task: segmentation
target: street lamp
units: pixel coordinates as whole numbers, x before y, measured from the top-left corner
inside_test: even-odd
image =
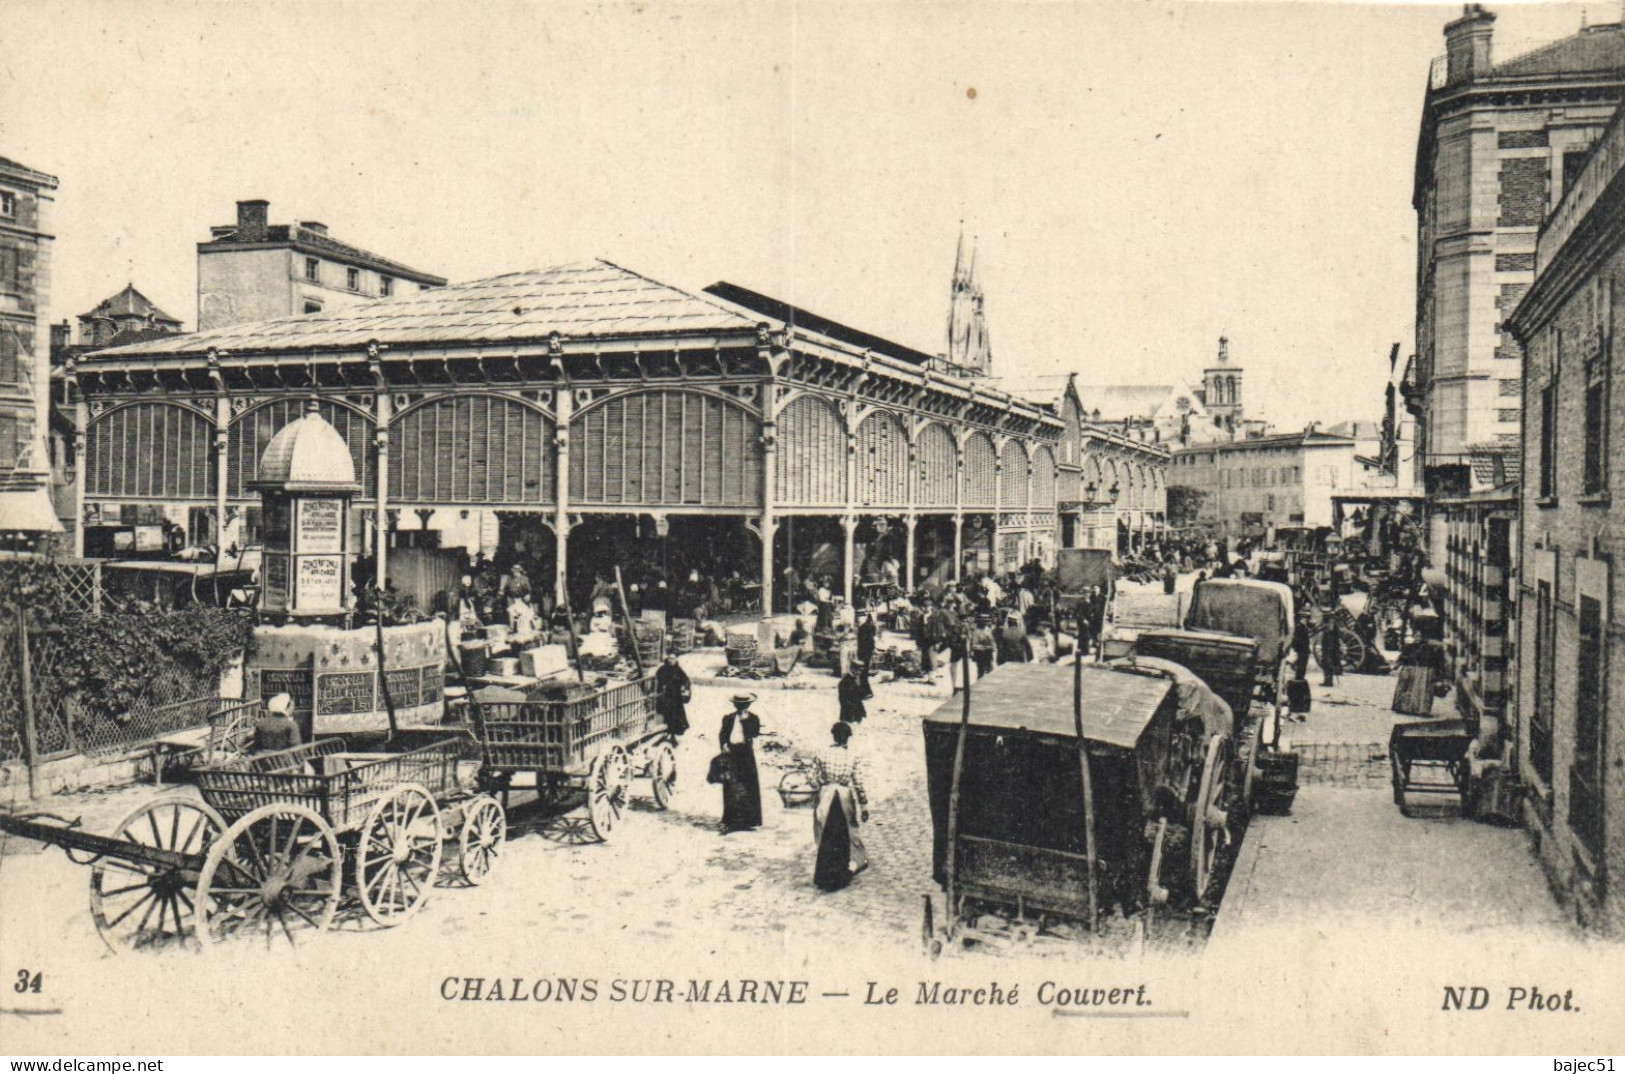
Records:
[[[1110,501],[1114,503],[1119,499],[1120,493],[1120,485],[1114,481],[1114,483],[1109,490]]]

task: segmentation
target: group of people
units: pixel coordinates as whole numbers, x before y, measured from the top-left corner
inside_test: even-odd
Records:
[[[806,767],[818,790],[814,816],[815,863],[813,881],[820,889],[833,891],[844,887],[869,865],[860,830],[868,818],[868,796],[858,758],[850,748],[855,726],[863,717],[850,718],[843,699],[842,717],[831,728],[831,743],[806,757]],[[722,834],[754,830],[763,824],[761,789],[754,744],[763,733],[761,718],[751,709],[757,698],[747,692],[732,696],[733,710],[723,717],[718,734],[719,751],[710,764],[707,780],[722,787]]]

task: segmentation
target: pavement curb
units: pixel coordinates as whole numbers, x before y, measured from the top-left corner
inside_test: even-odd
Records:
[[[1247,900],[1251,892],[1253,876],[1258,866],[1263,846],[1263,828],[1269,825],[1258,823],[1266,818],[1255,814],[1249,821],[1240,849],[1230,875],[1219,911],[1210,930],[1206,947],[1209,952],[1223,948],[1233,931],[1240,938]]]

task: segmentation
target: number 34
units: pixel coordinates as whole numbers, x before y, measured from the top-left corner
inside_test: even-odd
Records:
[[[18,971],[16,981],[14,985],[14,993],[26,993],[31,992],[37,994],[42,993],[42,973],[24,969]]]

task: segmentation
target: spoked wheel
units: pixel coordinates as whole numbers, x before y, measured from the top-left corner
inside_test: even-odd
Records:
[[[1266,723],[1270,722],[1271,716],[1261,716],[1251,736],[1242,779],[1240,807],[1243,814],[1250,817],[1253,811],[1255,780],[1260,769],[1265,748],[1265,737]],[[1276,727],[1280,726],[1277,719]]]
[[[480,885],[488,878],[496,864],[507,834],[505,813],[495,798],[481,794],[464,807],[464,819],[459,835],[459,869],[465,881],[471,885]]]
[[[254,810],[233,823],[209,850],[197,887],[197,937],[204,948],[249,939],[262,941],[268,947],[283,941],[293,947],[328,930],[337,909],[341,893],[342,859],[336,834],[320,815],[306,807],[289,803],[273,803]]]
[[[1166,905],[1170,896],[1170,891],[1164,883],[1165,851],[1169,824],[1167,818],[1163,816],[1156,823],[1146,881],[1146,922],[1148,931],[1157,911]]]
[[[191,894],[197,878],[197,864],[129,862],[104,857],[95,863],[90,878],[90,907],[99,935],[112,951],[163,949],[195,943],[195,905]],[[227,825],[219,813],[202,801],[189,795],[175,794],[158,797],[130,813],[113,832],[113,836],[139,846],[184,855],[200,863]]]
[[[663,742],[651,751],[648,764],[648,771],[654,803],[659,810],[667,810],[676,792],[677,768],[675,750],[670,742]]]
[[[427,899],[441,861],[443,830],[438,807],[429,792],[418,783],[400,785],[374,804],[360,832],[356,855],[356,886],[364,911],[374,922],[387,926],[397,925],[415,914]]]
[[[1193,896],[1198,903],[1205,902],[1211,886],[1218,852],[1227,842],[1229,818],[1224,808],[1226,776],[1226,739],[1216,734],[1210,739],[1197,797],[1193,805],[1190,855]]]
[[[616,744],[593,760],[588,776],[587,790],[588,821],[593,834],[601,842],[606,841],[620,818],[628,797],[628,789],[631,777],[629,761],[623,748]]]

